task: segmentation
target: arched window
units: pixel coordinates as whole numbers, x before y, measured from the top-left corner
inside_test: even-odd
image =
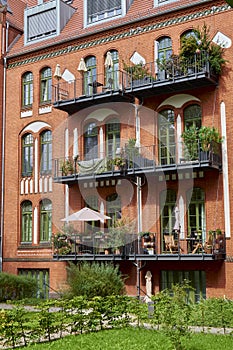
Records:
[[[107,215],[111,217],[111,220],[108,220],[108,225],[111,226],[113,225],[116,220],[121,218],[121,200],[120,196],[116,193],[114,193],[106,197],[107,211]]]
[[[106,124],[106,146],[107,156],[110,158],[114,158],[116,154],[116,151],[119,147],[120,149],[120,124],[118,120],[114,119],[113,119]]]
[[[97,93],[97,87],[98,89],[97,82],[97,74],[96,61],[96,57],[94,56],[90,56],[85,59],[85,62],[87,70],[88,71],[84,72],[84,94],[87,95],[91,95]]]
[[[40,102],[43,103],[47,102],[51,102],[52,90],[52,72],[50,67],[46,67],[41,71],[40,78]]]
[[[118,51],[116,50],[111,50],[106,54],[105,59],[105,88],[111,90],[115,90],[119,88],[119,58]]]
[[[40,242],[47,242],[50,240],[52,233],[52,203],[49,199],[45,199],[41,201],[40,206]]]
[[[187,195],[188,214],[187,218],[188,222],[187,221],[188,232],[191,236],[192,235],[196,232],[201,232],[203,240],[205,236],[205,195],[204,191],[200,188],[194,188],[187,192]]]
[[[202,117],[201,108],[198,104],[188,105],[184,110],[184,129],[187,130],[191,128],[192,127],[199,129],[200,129],[202,121]]]
[[[88,160],[93,159],[98,157],[98,128],[96,125],[96,123],[92,122],[85,126],[84,139],[84,149],[85,159]]]
[[[23,75],[22,80],[22,106],[24,107],[31,106],[33,102],[33,75],[31,72],[27,72]]]
[[[163,60],[164,59],[169,59],[172,54],[172,42],[170,37],[163,37],[158,40],[158,57],[159,61]]]
[[[29,201],[23,201],[21,205],[21,242],[24,243],[31,243],[32,241],[32,203]]]
[[[41,157],[41,161],[40,165],[41,171],[42,174],[51,173],[52,169],[52,132],[49,130],[45,130],[40,136]]]
[[[164,110],[159,113],[159,136],[158,134],[159,140],[159,157],[160,163],[161,165],[174,164],[175,162],[176,147],[175,142],[175,136],[174,115],[174,111],[169,109],[165,110]]]
[[[33,138],[32,134],[27,134],[23,136],[22,141],[22,176],[30,176],[32,175],[33,167]]]

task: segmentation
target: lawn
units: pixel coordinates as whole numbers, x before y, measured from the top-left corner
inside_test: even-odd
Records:
[[[56,341],[32,345],[29,346],[25,349],[43,350],[45,349],[58,350],[62,349],[69,350],[79,349],[84,350],[135,350],[139,349],[142,350],[172,350],[174,349],[170,341],[166,336],[159,332],[151,330],[134,328],[126,328],[122,329],[107,330],[74,336],[68,336],[62,339]],[[184,339],[183,345],[185,350],[218,350],[221,348],[225,350],[233,350],[233,337],[229,335],[217,335],[198,333],[200,334],[191,334],[190,339]]]

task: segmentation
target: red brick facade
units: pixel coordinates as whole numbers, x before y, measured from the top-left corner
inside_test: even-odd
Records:
[[[226,136],[223,142],[223,169],[217,169],[211,166],[191,168],[185,166],[180,170],[174,166],[160,172],[156,170],[140,175],[143,183],[141,188],[142,204],[141,230],[154,232],[156,236],[156,254],[152,257],[148,255],[148,259],[138,257],[127,259],[113,259],[119,264],[122,272],[128,276],[126,283],[127,293],[135,296],[138,292],[137,268],[134,263],[141,264],[141,288],[145,291],[145,275],[148,270],[152,272],[153,280],[153,293],[159,292],[163,283],[161,275],[162,271],[205,271],[205,288],[207,297],[224,296],[233,298],[232,286],[233,272],[233,245],[231,236],[233,203],[232,198],[231,156],[232,144],[231,134],[233,127],[231,116],[233,112],[232,95],[233,91],[231,64],[233,49],[232,43],[224,51],[224,57],[227,61],[217,85],[213,84],[208,86],[186,84],[180,91],[173,88],[171,82],[156,93],[145,93],[143,97],[137,94],[122,94],[122,102],[114,102],[114,97],[110,96],[106,104],[93,105],[89,108],[89,99],[79,111],[80,100],[67,102],[67,114],[60,105],[52,105],[56,100],[54,87],[59,82],[53,77],[57,64],[60,65],[62,77],[58,84],[64,84],[65,70],[81,81],[82,73],[77,70],[81,58],[95,57],[98,77],[105,76],[105,56],[108,51],[117,51],[119,58],[119,69],[123,71],[124,63],[128,63],[135,52],[142,56],[146,63],[156,64],[156,43],[163,37],[171,37],[173,54],[179,53],[182,34],[195,28],[202,28],[205,23],[210,29],[209,35],[212,40],[219,31],[231,42],[232,38],[232,9],[223,1],[194,1],[191,7],[189,1],[175,1],[163,6],[153,8],[150,1],[142,2],[134,0],[125,17],[83,28],[80,0],[74,0],[72,6],[77,9],[59,36],[24,45],[23,34],[10,48],[6,58],[7,62],[6,75],[6,119],[5,144],[4,201],[3,261],[3,271],[17,274],[21,270],[48,270],[51,295],[55,289],[59,291],[66,283],[66,264],[71,259],[54,257],[51,240],[40,242],[41,216],[41,200],[48,199],[52,204],[52,234],[58,233],[62,226],[61,219],[72,212],[80,210],[89,196],[96,196],[98,200],[98,211],[103,204],[104,211],[107,215],[107,197],[116,192],[121,200],[121,217],[129,218],[138,233],[138,197],[134,174],[98,176],[70,182],[66,179],[56,181],[55,170],[56,159],[75,155],[76,148],[80,157],[85,154],[85,127],[88,123],[95,122],[98,130],[98,153],[103,142],[103,151],[107,149],[107,126],[110,121],[118,119],[120,123],[120,147],[124,146],[130,138],[138,138],[140,145],[152,151],[152,144],[156,161],[159,162],[160,132],[159,113],[169,109],[174,111],[174,129],[184,131],[184,111],[187,106],[197,104],[201,107],[202,125],[213,126],[222,132],[226,126]],[[201,188],[204,193],[204,211],[200,219],[206,239],[208,231],[219,228],[226,233],[226,259],[197,258],[187,253],[188,215],[187,192],[193,188]],[[187,259],[172,257],[164,250],[161,223],[161,192],[168,189],[176,193],[178,202],[182,197],[184,214],[180,244],[183,252]],[[41,174],[40,164],[41,150],[40,142],[43,131],[52,131],[53,139],[53,166],[52,173]],[[29,133],[33,135],[33,170],[31,176],[22,176],[22,138]],[[51,67],[53,96],[50,103],[40,104],[41,71],[46,67]],[[32,242],[22,242],[22,204],[26,201],[30,201],[32,208]],[[22,76],[29,71],[33,76],[33,104],[22,108]],[[140,132],[138,137],[136,121],[137,111],[140,119]],[[85,224],[78,222],[73,224],[81,233]],[[38,1],[24,2],[34,7]],[[177,149],[180,141],[176,138]]]

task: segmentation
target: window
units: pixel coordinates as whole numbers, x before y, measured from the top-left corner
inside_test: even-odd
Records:
[[[94,0],[96,1],[90,0],[86,0],[87,18],[87,24],[89,24],[104,20],[118,16],[120,16],[123,14],[122,7],[122,0]]]
[[[176,193],[174,190],[168,189],[169,190],[162,191],[160,195],[160,204],[161,218],[160,216],[161,222],[161,233],[162,237],[161,242],[163,242],[163,245],[162,250],[166,249],[165,248],[164,243],[164,234],[171,234],[173,230],[173,228],[175,224],[175,213],[174,211],[176,203]]]
[[[95,123],[90,123],[85,127],[84,140],[84,149],[85,159],[87,160],[94,159],[98,157],[98,128]]]
[[[31,106],[33,102],[33,74],[30,72],[28,72],[23,75],[22,84],[22,103],[23,107]]]
[[[48,130],[42,133],[40,138],[41,148],[41,172],[42,174],[51,173],[52,169],[52,132]]]
[[[184,109],[184,122],[185,130],[187,130],[191,128],[192,127],[199,129],[200,129],[201,125],[202,119],[201,107],[199,105],[195,104],[194,105],[190,105]]]
[[[33,138],[32,134],[27,134],[23,136],[22,141],[22,176],[30,176],[32,175],[33,167]]]
[[[114,158],[116,154],[117,149],[120,148],[120,125],[119,121],[114,119],[114,120],[109,121],[106,125],[106,138],[107,156],[110,158]]]
[[[188,229],[188,234],[193,235],[195,231],[196,232],[201,232],[203,240],[205,237],[205,195],[204,191],[200,188],[194,188],[194,189],[187,192],[187,196],[188,216],[188,224],[187,222]]]
[[[113,225],[116,220],[121,218],[121,200],[117,193],[114,193],[106,197],[107,207],[107,215],[111,217],[111,220],[108,220],[108,225],[111,226]]]
[[[89,195],[85,200],[85,206],[93,210],[99,211],[98,210],[98,197],[94,195]],[[100,229],[100,221],[87,221],[89,222],[85,222],[85,232],[87,232],[91,231],[91,232],[95,231],[99,231]]]
[[[172,54],[172,42],[170,37],[164,37],[158,40],[158,58],[161,62],[162,59],[169,59]]]
[[[43,103],[47,102],[51,102],[52,84],[52,73],[51,68],[47,67],[41,71],[40,79],[41,83],[41,91],[40,102]]]
[[[35,269],[19,269],[18,271],[19,275],[35,278],[37,282],[37,291],[35,296],[34,297],[42,299],[48,299],[49,297],[49,270],[47,269],[41,269],[43,270]]]
[[[50,200],[46,199],[40,203],[40,241],[43,242],[47,242],[50,240],[52,233],[52,204]]]
[[[29,201],[24,201],[21,205],[21,242],[24,243],[31,243],[32,241],[32,203]]]
[[[162,272],[161,270],[160,283],[160,290],[164,290],[167,289],[171,290],[172,286],[172,285],[177,284],[184,282],[184,280],[189,281],[190,285],[193,289],[188,291],[188,296],[187,294],[188,300],[189,300],[193,302],[199,302],[201,299],[206,298],[206,275],[205,271],[198,270],[192,271],[181,271],[167,270],[163,270]]]
[[[154,5],[155,7],[169,4],[178,1],[176,0],[154,0]]]
[[[119,60],[118,51],[114,50],[110,50],[106,55],[105,60],[105,84],[106,88],[111,90],[115,90],[119,89]],[[109,56],[109,62],[108,59],[108,54]]]
[[[161,165],[174,164],[175,162],[176,149],[175,138],[174,114],[174,111],[169,109],[167,110],[161,111],[159,114],[159,157],[160,163]]]
[[[97,78],[96,60],[95,56],[90,56],[85,59],[85,62],[87,70],[88,71],[84,72],[84,94],[87,95],[91,95],[97,92],[97,84],[96,86]]]

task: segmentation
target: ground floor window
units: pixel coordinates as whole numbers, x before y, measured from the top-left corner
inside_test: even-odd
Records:
[[[167,270],[163,270],[162,272],[161,270],[160,283],[160,290],[171,289],[172,285],[182,283],[184,280],[189,281],[190,285],[193,289],[193,290],[188,291],[188,296],[189,300],[196,302],[200,301],[201,299],[206,298],[206,275],[205,271],[200,270],[190,271],[181,271]]]
[[[36,279],[37,283],[37,291],[35,297],[38,298],[44,299],[48,299],[49,295],[49,270],[47,269],[19,269],[18,271],[19,275],[22,275],[32,277]]]

